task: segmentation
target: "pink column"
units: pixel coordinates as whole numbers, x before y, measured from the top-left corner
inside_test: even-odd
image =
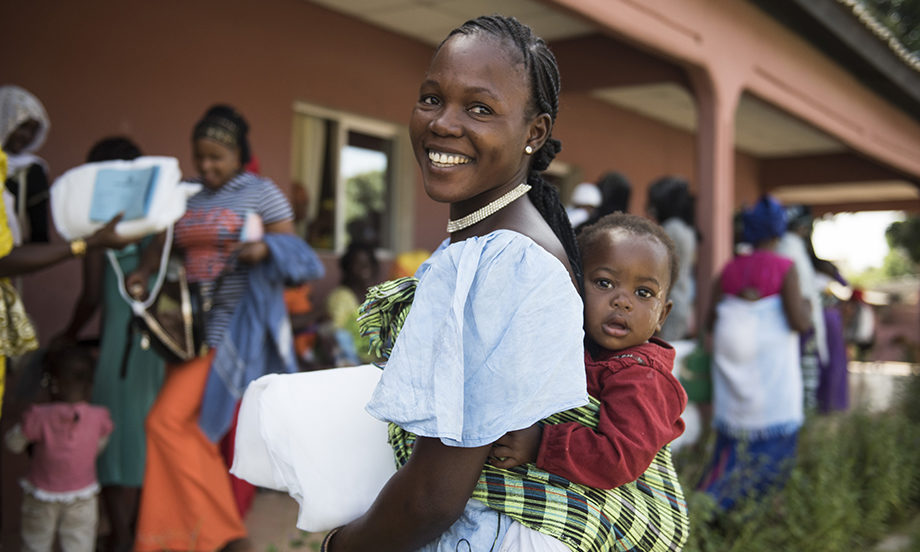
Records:
[[[694,89],[697,107],[697,192],[696,221],[703,238],[697,261],[697,319],[702,323],[709,304],[713,282],[726,262],[731,258],[733,229],[732,222],[735,192],[734,173],[734,138],[735,114],[742,88],[740,80],[731,77],[732,73],[727,71],[722,76],[706,68],[697,67],[687,70]]]

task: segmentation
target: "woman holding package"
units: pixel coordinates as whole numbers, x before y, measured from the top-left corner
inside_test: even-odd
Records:
[[[96,464],[103,506],[109,523],[108,550],[119,552],[130,551],[134,543],[134,530],[146,457],[144,423],[146,416],[158,393],[163,376],[163,361],[152,349],[142,347],[142,335],[130,328],[131,309],[118,292],[118,276],[102,250],[89,253],[83,260],[83,287],[67,327],[54,341],[52,346],[74,342],[97,310],[101,311],[100,349],[93,380],[92,403],[107,407],[114,424],[107,446],[98,456]],[[87,155],[87,163],[117,160],[133,160],[142,155],[138,146],[127,137],[111,136],[96,142]],[[134,270],[139,260],[139,251],[147,242],[143,241],[114,253],[114,259],[125,273]]]
[[[508,431],[527,427],[548,415],[584,404],[587,400],[582,339],[582,305],[575,283],[581,280],[575,237],[555,189],[540,176],[560,149],[560,143],[551,136],[558,107],[559,79],[555,60],[545,43],[515,19],[493,16],[471,20],[456,30],[440,45],[423,80],[410,121],[410,134],[428,197],[449,205],[448,238],[417,272],[419,281],[412,305],[375,392],[366,409],[374,416],[419,436],[407,463],[392,476],[366,514],[329,534],[324,548],[335,552],[403,550],[568,550],[560,540],[528,528],[471,497],[494,442]]]
[[[249,381],[267,372],[296,371],[283,297],[284,284],[317,278],[323,274],[320,261],[304,242],[293,234],[293,212],[285,196],[272,182],[243,170],[250,157],[247,122],[231,107],[220,105],[212,107],[193,128],[192,147],[202,189],[189,199],[185,213],[175,226],[175,249],[181,254],[189,282],[199,286],[204,300],[213,304],[204,316],[205,339],[202,355],[181,364],[167,366],[166,380],[147,418],[147,462],[137,528],[135,550],[248,550],[250,546],[233,494],[228,469],[216,444],[231,425],[237,398]],[[131,294],[145,295],[148,278],[157,268],[164,239],[160,238],[158,246],[146,249],[140,267],[125,280]]]
[[[37,334],[27,316],[19,294],[9,278],[38,271],[75,257],[82,257],[89,252],[96,252],[106,248],[119,249],[133,242],[118,235],[115,228],[122,216],[115,217],[90,236],[69,242],[22,244],[20,240],[19,224],[14,212],[9,207],[12,203],[9,193],[4,188],[0,205],[0,322],[0,409],[1,413],[6,369],[6,357],[20,355],[38,348]],[[0,175],[7,171],[7,155],[0,149]]]

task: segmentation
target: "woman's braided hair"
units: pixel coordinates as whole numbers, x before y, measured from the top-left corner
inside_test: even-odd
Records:
[[[249,125],[243,116],[231,106],[224,104],[216,104],[211,107],[194,127],[192,138],[193,141],[203,137],[218,141],[228,147],[239,147],[241,165],[245,166],[251,159],[251,151],[248,138]]]
[[[530,77],[531,99],[530,109],[537,114],[547,113],[554,124],[559,107],[560,75],[556,59],[543,39],[535,35],[529,27],[512,17],[493,15],[472,19],[450,32],[444,42],[456,34],[472,35],[478,33],[486,33],[513,44],[519,53]],[[542,178],[542,174],[561,149],[561,142],[550,135],[542,147],[533,153],[527,181],[532,187],[528,195],[564,247],[579,290],[582,285],[582,268],[574,233],[556,188]]]

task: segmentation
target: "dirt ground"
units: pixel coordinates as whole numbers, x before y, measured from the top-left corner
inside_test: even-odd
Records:
[[[297,503],[285,493],[260,489],[255,498],[252,507],[245,520],[246,525],[257,552],[318,551],[324,534],[320,533],[308,533],[298,530],[295,526],[298,510]]]

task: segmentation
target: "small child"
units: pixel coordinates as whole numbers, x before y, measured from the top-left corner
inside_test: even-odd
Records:
[[[95,469],[96,456],[104,447],[113,428],[107,409],[86,403],[91,390],[94,361],[86,347],[72,346],[48,354],[45,359],[45,375],[52,402],[33,405],[23,415],[21,422],[6,434],[6,445],[17,454],[33,444],[31,464],[27,476],[21,482],[24,492],[22,510],[21,531],[24,551],[51,551],[57,535],[62,552],[91,552],[95,549],[98,517],[97,495],[99,490]]]
[[[539,424],[505,435],[493,445],[491,464],[504,469],[534,461],[539,468],[577,483],[598,488],[611,489],[635,480],[648,468],[658,451],[679,436],[685,428],[681,416],[687,404],[687,394],[672,373],[675,351],[669,344],[652,336],[660,329],[672,307],[668,294],[677,276],[676,256],[673,242],[660,226],[642,217],[616,212],[581,231],[578,240],[583,257],[586,348],[585,357],[588,393],[600,401],[600,418],[597,431],[575,422],[552,425]]]

